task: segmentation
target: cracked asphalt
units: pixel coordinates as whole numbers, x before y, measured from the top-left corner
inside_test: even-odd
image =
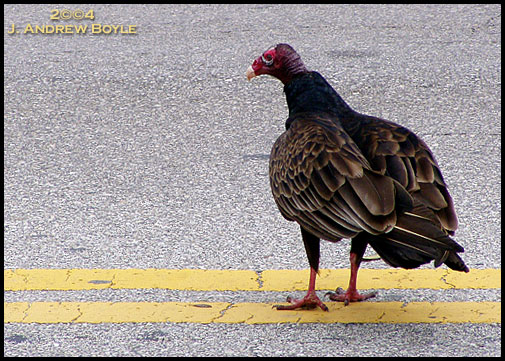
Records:
[[[470,268],[501,268],[501,157],[501,5],[185,5],[93,5],[95,20],[51,21],[51,10],[62,5],[4,5],[4,268],[101,268],[234,269],[255,270],[308,268],[298,228],[281,217],[271,197],[268,181],[268,155],[274,141],[282,133],[288,112],[281,86],[275,79],[259,78],[247,83],[244,71],[259,54],[275,43],[288,42],[300,53],[306,65],[322,74],[355,110],[398,122],[419,134],[433,150],[454,198],[460,224],[455,239],[466,248],[463,257]],[[501,355],[501,324],[270,324],[266,325],[165,323],[103,324],[4,324],[4,356],[490,356]],[[286,292],[175,291],[151,289],[109,290],[79,291],[26,291],[4,292],[5,301],[82,301],[284,302]],[[501,290],[380,290],[379,301],[501,301]],[[90,23],[136,25],[137,34],[22,34],[27,23],[34,26]],[[337,244],[321,244],[321,268],[348,268],[349,240]],[[382,261],[367,263],[364,268],[389,268]],[[21,33],[9,35],[13,23]],[[304,292],[289,292],[299,298]]]

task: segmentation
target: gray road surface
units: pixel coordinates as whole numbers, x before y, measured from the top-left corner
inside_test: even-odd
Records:
[[[470,268],[501,268],[501,7],[497,5],[152,5],[102,5],[69,7],[94,10],[95,20],[50,21],[51,10],[70,6],[28,5],[4,5],[4,268],[111,268],[306,269],[307,261],[297,226],[282,219],[273,201],[268,184],[268,155],[273,142],[283,130],[287,109],[280,82],[264,77],[247,82],[244,71],[256,57],[273,44],[287,41],[300,53],[307,66],[322,73],[353,109],[395,121],[415,131],[432,147],[454,199],[461,226],[455,239],[467,249],[463,257]],[[4,324],[4,356],[130,356],[195,355],[418,356],[499,356],[501,345],[500,325],[358,324],[255,325],[145,324],[56,325]],[[215,293],[136,290],[92,293],[5,292],[5,301],[100,300],[164,301],[169,300],[253,301],[263,297],[270,302],[283,301],[281,294]],[[22,34],[27,25],[107,24],[136,25],[137,35]],[[499,292],[483,291],[426,292],[393,290],[380,292],[381,300],[500,300]],[[348,268],[349,241],[337,244],[322,243],[321,268]],[[363,267],[388,268],[381,261]],[[22,33],[9,35],[13,22]]]

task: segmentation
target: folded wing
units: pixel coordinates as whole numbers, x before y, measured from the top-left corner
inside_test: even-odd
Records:
[[[289,220],[296,221],[303,227],[318,237],[334,242],[344,238],[351,238],[363,231],[376,235],[391,231],[397,222],[398,214],[413,207],[413,199],[401,184],[393,178],[373,170],[370,164],[355,143],[336,120],[323,114],[314,114],[306,113],[297,115],[291,122],[288,130],[280,136],[274,145],[270,158],[270,179],[273,196],[283,216]]]

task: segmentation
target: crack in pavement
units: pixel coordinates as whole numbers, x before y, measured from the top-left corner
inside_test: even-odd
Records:
[[[65,282],[69,282],[68,281],[71,275],[72,269],[68,269],[66,273],[66,277]]]
[[[231,303],[229,303],[226,307],[219,312],[220,314],[219,316],[212,318],[210,322],[212,323],[221,318],[225,315],[227,311],[233,307],[235,307],[235,304]]]
[[[450,286],[451,289],[455,289],[456,287],[456,285],[451,283],[446,280],[448,279],[446,279],[449,274],[449,271],[445,271],[445,273],[441,276],[440,280],[449,286]]]
[[[78,305],[77,308],[77,310],[79,313],[74,319],[70,320],[70,323],[75,323],[82,315],[83,317],[83,314],[80,308],[80,305]],[[61,302],[60,303],[61,305]]]
[[[27,306],[26,310],[23,311],[24,315],[24,317],[22,319],[23,322],[28,316],[28,312],[32,305],[32,303],[28,303],[28,308]]]
[[[258,284],[260,291],[263,287],[263,284],[264,282],[262,278],[262,271],[255,271],[255,273],[256,273],[258,277],[257,277],[256,281]]]

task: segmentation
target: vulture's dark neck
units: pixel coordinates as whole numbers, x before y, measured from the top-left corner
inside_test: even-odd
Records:
[[[284,86],[284,90],[289,110],[289,115],[291,119],[296,113],[306,112],[323,112],[332,114],[339,118],[346,117],[354,112],[340,96],[320,74],[316,72],[308,72],[295,77],[288,83]]]

